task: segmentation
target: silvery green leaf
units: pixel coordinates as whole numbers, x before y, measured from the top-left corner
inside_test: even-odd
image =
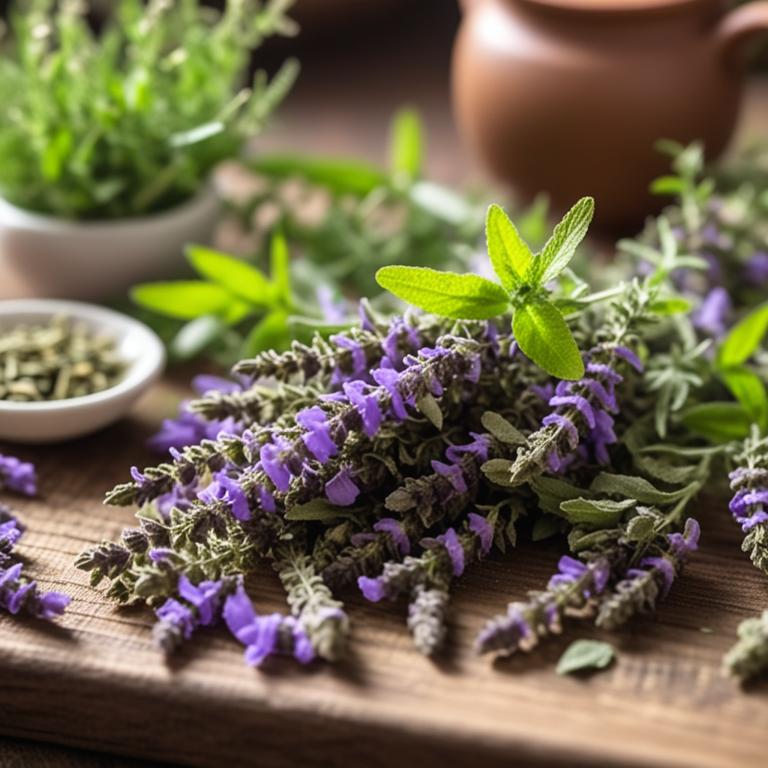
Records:
[[[418,400],[416,404],[418,409],[433,425],[436,429],[441,430],[443,425],[443,414],[437,401],[431,393],[427,392]]]
[[[499,414],[492,411],[485,411],[481,418],[481,422],[484,428],[495,438],[501,442],[508,445],[521,445],[527,442],[525,436],[507,420]]]
[[[616,525],[626,511],[638,504],[635,499],[624,499],[620,501],[605,499],[594,500],[580,498],[561,502],[559,514],[570,523],[587,525],[591,527],[604,528]]]
[[[615,652],[612,646],[608,643],[592,640],[577,640],[570,644],[559,660],[556,669],[557,674],[562,675],[572,674],[576,672],[586,670],[605,669],[611,664],[615,657]]]
[[[692,491],[693,483],[675,491],[663,491],[657,488],[647,480],[642,477],[607,473],[600,473],[593,481],[590,487],[592,492],[626,497],[630,497],[643,504],[662,505],[672,503],[686,496]]]
[[[544,514],[537,519],[532,527],[531,537],[534,542],[542,541],[560,533],[563,531],[563,521],[554,515]]]
[[[291,521],[316,521],[325,522],[347,517],[354,517],[354,512],[348,509],[343,509],[335,507],[323,499],[317,498],[303,504],[294,506],[286,511],[285,518]]]
[[[481,468],[483,474],[487,477],[489,481],[501,486],[510,486],[511,473],[510,472],[513,462],[503,459],[491,459],[483,464]]]
[[[537,496],[540,508],[544,511],[553,514],[560,515],[560,506],[563,501],[571,499],[588,497],[590,492],[569,483],[561,479],[553,477],[537,477],[530,483]]]
[[[631,541],[645,541],[652,537],[655,533],[655,528],[656,522],[652,516],[648,515],[637,515],[627,523],[625,537]]]

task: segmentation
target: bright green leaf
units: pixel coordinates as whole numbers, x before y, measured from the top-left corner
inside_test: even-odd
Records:
[[[486,237],[488,254],[494,270],[505,288],[510,291],[520,286],[523,282],[533,260],[533,255],[529,247],[521,237],[511,220],[500,206],[493,204],[488,209],[486,220]]]
[[[740,403],[729,402],[714,402],[693,406],[682,413],[682,423],[690,430],[716,444],[726,443],[732,440],[741,440],[749,435],[752,420],[749,414]]]
[[[691,304],[688,300],[681,297],[670,297],[654,300],[649,307],[650,311],[658,315],[663,316],[685,313],[689,312],[691,308]]]
[[[685,184],[683,180],[675,176],[668,175],[655,179],[650,186],[650,190],[653,194],[662,195],[678,195],[685,189]]]
[[[412,181],[419,177],[421,173],[423,160],[423,129],[421,119],[416,111],[409,109],[401,109],[394,116],[392,125],[391,156],[390,160],[392,173]]]
[[[291,286],[290,261],[290,254],[287,241],[282,231],[276,231],[272,236],[270,244],[270,269],[273,285],[273,296],[286,307],[291,307],[293,302]]]
[[[379,285],[401,299],[428,312],[455,319],[488,319],[504,313],[509,307],[508,293],[499,285],[474,274],[462,275],[450,272],[442,272],[423,267],[389,266],[378,270],[375,277]]]
[[[221,286],[201,281],[178,281],[141,284],[131,289],[131,297],[136,304],[164,315],[185,320],[190,320],[205,315],[223,315],[232,301],[232,295]]]
[[[615,657],[615,652],[612,646],[608,643],[592,640],[577,640],[570,644],[559,660],[556,669],[557,675],[566,675],[589,669],[605,669],[611,664]]]
[[[579,200],[565,215],[540,253],[535,257],[528,276],[529,281],[535,285],[545,284],[555,278],[566,267],[573,257],[577,248],[585,237],[594,214],[594,200],[590,197],[584,197]]]
[[[232,295],[239,297],[256,306],[265,307],[271,305],[272,289],[268,279],[259,269],[237,257],[202,246],[192,245],[187,248],[186,255],[192,267],[203,277],[226,288]]]
[[[765,386],[761,378],[755,373],[743,367],[736,367],[723,370],[719,373],[723,381],[734,396],[759,426],[764,427],[768,424],[768,397]]]
[[[574,380],[581,378],[584,374],[584,365],[576,343],[562,315],[551,302],[540,298],[516,308],[513,320],[513,331],[515,338],[523,352],[536,364],[548,373],[561,379]]]
[[[740,365],[747,361],[757,349],[768,330],[768,303],[759,306],[733,327],[726,337],[719,351],[717,361],[720,368],[727,368]]]

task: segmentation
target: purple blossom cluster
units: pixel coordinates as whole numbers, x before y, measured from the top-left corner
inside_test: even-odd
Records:
[[[610,348],[610,354],[606,356],[604,348],[599,347],[587,355],[586,374],[580,381],[560,381],[548,402],[553,411],[543,418],[543,427],[554,426],[565,439],[557,441],[547,458],[549,469],[554,473],[564,472],[575,460],[585,463],[593,461],[599,464],[607,464],[609,460],[608,447],[617,441],[613,417],[618,411],[616,387],[624,378],[616,369],[618,361],[626,362],[639,373],[643,370],[642,363],[633,351],[623,345]]]
[[[71,598],[59,592],[41,592],[36,581],[24,575],[22,562],[14,562],[14,549],[24,532],[24,527],[15,516],[4,507],[0,507],[0,608],[14,615],[24,612],[36,618],[49,620],[57,617],[63,613]]]
[[[32,463],[24,462],[15,457],[0,454],[0,489],[5,489],[28,496],[34,496],[37,491],[36,471]]]
[[[748,533],[756,527],[768,524],[768,471],[758,468],[739,467],[730,473],[729,477],[732,487],[736,492],[729,504],[730,511],[735,521],[740,525],[743,532]]]

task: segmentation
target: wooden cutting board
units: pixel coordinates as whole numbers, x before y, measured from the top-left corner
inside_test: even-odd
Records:
[[[335,667],[318,662],[306,670],[281,658],[256,671],[242,663],[242,648],[221,629],[204,632],[168,666],[151,646],[151,613],[142,609],[116,610],[71,563],[82,549],[104,537],[115,537],[133,513],[101,506],[104,491],[127,477],[128,466],[152,461],[141,446],[163,415],[170,415],[183,391],[167,381],[148,396],[131,419],[89,439],[58,447],[13,449],[39,467],[41,498],[13,501],[29,529],[19,549],[44,588],[68,591],[75,599],[58,625],[0,617],[0,733],[197,766],[367,766],[438,764],[445,766],[545,765],[688,766],[719,768],[766,765],[768,745],[768,684],[743,690],[720,674],[721,656],[732,643],[739,620],[768,606],[768,581],[751,567],[738,548],[739,534],[722,503],[711,500],[696,505],[704,530],[701,550],[654,619],[639,620],[620,633],[611,636],[581,626],[530,654],[493,663],[473,655],[470,642],[486,618],[547,580],[560,554],[558,543],[522,544],[516,551],[470,570],[456,590],[449,645],[438,661],[425,660],[412,649],[401,604],[368,605],[353,595],[348,602],[354,628],[350,659]],[[619,649],[619,660],[609,671],[582,679],[556,677],[552,667],[570,639],[589,636],[609,638]],[[265,570],[257,602],[264,611],[280,607],[282,598],[274,576]]]

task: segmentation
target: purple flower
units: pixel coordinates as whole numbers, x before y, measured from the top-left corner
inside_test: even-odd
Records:
[[[759,488],[752,490],[745,488],[738,491],[729,504],[729,508],[735,520],[741,527],[743,532],[747,533],[760,524],[768,522],[768,513],[764,507],[768,502],[768,489]],[[738,471],[731,474],[732,480]]]
[[[764,251],[757,251],[749,259],[745,267],[745,276],[748,281],[759,286],[764,286],[768,281],[768,252]]]
[[[353,504],[359,494],[359,489],[352,479],[348,468],[342,468],[332,479],[325,484],[325,491],[327,499],[333,504],[337,506],[349,506]]]
[[[700,305],[692,316],[692,322],[697,329],[716,338],[722,337],[727,332],[727,323],[732,307],[730,296],[724,287],[719,286],[712,289],[703,299]]]
[[[408,414],[405,408],[403,397],[398,387],[400,379],[400,375],[394,370],[385,368],[379,368],[372,371],[372,375],[376,383],[385,389],[390,398],[390,405],[395,418],[402,421],[408,418]]]
[[[418,348],[420,341],[418,332],[412,327],[401,317],[396,317],[391,321],[389,330],[382,343],[382,347],[387,357],[395,368],[399,368],[402,364],[405,355]],[[402,347],[406,347],[405,351]]]
[[[361,381],[354,381],[343,384],[343,392],[350,404],[354,406],[361,418],[364,432],[368,437],[373,437],[379,432],[383,417],[376,397],[371,394],[366,394],[367,385]]]
[[[507,613],[488,623],[478,635],[474,645],[479,654],[497,650],[511,652],[518,648],[526,649],[532,647],[536,642],[536,636],[524,614],[525,604],[519,603],[511,603],[508,607]]]
[[[494,529],[487,519],[475,513],[469,513],[468,517],[469,525],[469,530],[475,534],[478,540],[480,553],[483,557],[490,552],[493,542],[494,536]]]
[[[362,593],[367,600],[373,602],[378,602],[387,597],[389,593],[387,583],[382,576],[373,578],[365,576],[360,576],[357,581],[359,587]]]
[[[12,515],[0,507],[0,520],[4,520],[0,524],[0,553],[9,554],[24,533],[25,527]]]
[[[309,451],[320,463],[324,464],[332,457],[338,454],[338,448],[331,438],[327,422],[327,416],[324,410],[317,405],[300,411],[296,415],[296,422],[307,431],[301,438]]]
[[[460,467],[454,464],[447,464],[433,459],[431,466],[434,472],[443,477],[447,478],[457,493],[460,494],[466,493],[468,489],[464,476]]]
[[[568,556],[562,556],[558,563],[558,573],[552,576],[548,584],[548,590],[565,585],[573,584],[590,571],[592,576],[583,592],[584,597],[588,598],[595,594],[599,594],[603,592],[610,576],[610,570],[606,562],[601,560],[588,564]]]
[[[264,471],[276,487],[278,491],[285,492],[289,489],[292,476],[291,472],[284,463],[283,454],[290,450],[290,443],[283,438],[275,436],[272,443],[268,443],[262,446],[260,450],[260,462]]]
[[[48,620],[60,616],[72,598],[59,592],[39,593],[36,581],[26,578],[22,573],[23,564],[17,563],[6,569],[0,568],[0,607],[15,616],[23,610],[35,617]]]
[[[463,547],[455,529],[449,527],[444,533],[434,538],[436,541],[443,545],[448,554],[451,561],[454,576],[458,577],[463,574],[465,567],[465,555]]]
[[[201,396],[211,392],[218,392],[224,394],[230,394],[236,392],[242,391],[243,388],[241,383],[232,380],[217,376],[208,374],[201,374],[194,377],[191,383],[194,390]]]
[[[330,337],[330,341],[339,348],[350,352],[352,361],[352,370],[351,374],[345,374],[337,367],[332,378],[332,384],[339,384],[346,380],[364,378],[367,372],[367,360],[365,351],[360,343],[342,334],[338,334]]]
[[[212,504],[218,501],[222,501],[229,505],[233,516],[241,522],[250,520],[252,516],[247,496],[236,480],[227,475],[227,470],[221,470],[213,475],[213,479],[210,485],[198,493],[198,498],[205,503]]]
[[[176,631],[182,638],[186,640],[190,639],[197,626],[197,620],[191,608],[172,598],[168,598],[156,611],[156,615],[159,621]]]
[[[473,438],[472,442],[463,445],[449,446],[446,450],[446,457],[448,461],[455,464],[459,463],[463,455],[470,454],[474,456],[479,463],[483,463],[487,461],[491,444],[491,440],[488,435],[470,432],[470,436]]]
[[[347,310],[346,303],[343,298],[337,298],[334,294],[333,290],[327,285],[323,284],[318,287],[315,292],[319,308],[326,323],[342,323],[346,320],[347,314]]]
[[[404,557],[410,554],[411,548],[411,543],[400,522],[392,518],[382,518],[373,525],[373,531],[382,532],[389,534],[398,549],[400,556]]]
[[[635,369],[638,373],[642,373],[644,369],[643,365],[636,353],[627,347],[618,345],[613,350],[614,354],[622,359]]]
[[[269,656],[280,653],[293,655],[300,663],[308,663],[314,659],[315,654],[310,640],[295,618],[275,613],[268,615],[257,615],[241,582],[235,592],[228,597],[225,604],[223,615],[228,628],[237,639],[246,646],[245,657],[246,663],[252,666],[258,666]]]
[[[221,581],[202,581],[197,586],[191,583],[187,577],[182,574],[179,579],[178,590],[181,597],[196,608],[199,624],[203,626],[210,626],[218,620],[223,585]]]
[[[33,496],[37,493],[35,467],[30,463],[24,462],[15,457],[0,454],[0,488],[4,488],[28,496]]]
[[[197,444],[206,439],[215,440],[221,433],[234,434],[242,433],[242,425],[230,417],[223,420],[214,420],[208,421],[197,414],[186,410],[187,403],[182,403],[179,414],[176,418],[163,420],[160,430],[148,440],[148,447],[158,453],[166,453],[173,449],[181,449],[188,446]]]

